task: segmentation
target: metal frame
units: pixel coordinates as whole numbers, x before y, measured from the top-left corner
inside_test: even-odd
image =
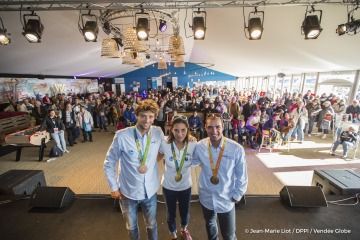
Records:
[[[16,0],[10,1],[4,0],[0,0],[0,11],[52,11],[77,10],[75,11],[84,10],[101,10],[150,9],[183,9],[206,8],[223,8],[246,7],[256,7],[260,6],[275,7],[287,6],[332,5],[356,5],[357,0],[323,0],[319,1],[311,0],[308,1],[304,0],[276,0],[259,1],[255,0],[239,1],[220,0],[214,1],[206,0],[202,1],[196,0],[125,0],[120,2],[115,0],[92,0],[88,1],[80,0],[37,0],[39,1],[31,0]]]

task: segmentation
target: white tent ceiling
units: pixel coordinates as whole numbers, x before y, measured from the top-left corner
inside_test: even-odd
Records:
[[[300,29],[306,11],[306,6],[267,6],[257,8],[265,12],[264,31],[261,40],[252,41],[245,38],[244,29],[243,9],[238,7],[234,8],[207,8],[207,30],[205,40],[197,41],[185,37],[193,34],[188,26],[191,22],[192,10],[178,9],[175,16],[179,18],[180,28],[180,35],[184,38],[186,52],[185,61],[196,63],[207,63],[214,64],[214,70],[241,77],[272,75],[282,72],[286,74],[293,74],[305,72],[317,72],[351,70],[360,69],[360,63],[358,59],[360,55],[359,40],[360,34],[352,36],[347,35],[339,36],[334,32],[338,25],[347,21],[347,5],[323,4],[315,7],[323,11],[322,25],[323,31],[317,40],[305,40]],[[12,43],[6,46],[0,46],[0,74],[23,74],[102,77],[114,77],[137,69],[130,65],[123,65],[121,59],[107,59],[100,56],[102,39],[107,38],[106,34],[100,29],[97,43],[86,43],[78,28],[79,11],[72,11],[37,11],[45,27],[41,43],[37,44],[28,43],[22,35],[22,28],[19,11],[1,11],[0,15],[7,30],[11,35]],[[150,41],[150,45],[155,45],[156,39],[160,39],[160,45],[167,46],[167,40],[172,31],[171,27],[163,35],[159,35]],[[124,18],[113,21],[122,29],[133,24],[133,18]],[[245,19],[249,11],[253,11],[253,8],[245,8]],[[151,26],[150,34],[155,35],[155,26]],[[92,11],[93,14],[99,15],[99,11]],[[173,12],[174,8],[168,11]],[[358,15],[360,19],[360,9]]]

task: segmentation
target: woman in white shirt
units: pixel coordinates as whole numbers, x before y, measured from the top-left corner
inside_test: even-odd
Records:
[[[163,193],[167,208],[167,221],[170,234],[172,239],[177,239],[176,220],[175,222],[176,214],[176,203],[179,202],[179,209],[181,221],[181,235],[183,239],[192,239],[187,228],[190,216],[189,212],[190,208],[190,202],[192,181],[191,176],[191,165],[192,155],[196,145],[196,143],[189,140],[189,126],[186,116],[174,116],[171,123],[169,136],[161,144],[159,156],[159,160],[165,157],[165,170],[161,181]]]

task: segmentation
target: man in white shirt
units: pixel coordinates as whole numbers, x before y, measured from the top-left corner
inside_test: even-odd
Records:
[[[117,132],[105,158],[104,167],[105,174],[110,186],[112,198],[120,199],[120,205],[131,240],[140,240],[140,236],[138,228],[137,213],[138,205],[140,205],[144,216],[148,239],[154,240],[158,239],[156,216],[157,202],[157,191],[160,185],[158,175],[157,155],[164,135],[160,127],[152,126],[153,123],[157,116],[159,109],[157,104],[152,100],[144,100],[139,103],[135,110],[135,114],[138,120],[135,126],[124,129]],[[116,166],[118,163],[118,176],[116,176]]]
[[[200,141],[196,147],[193,158],[193,165],[200,165],[201,169],[201,173],[199,179],[199,198],[202,206],[203,214],[206,224],[208,239],[218,239],[218,229],[216,219],[219,218],[221,234],[224,240],[236,240],[235,229],[235,203],[239,201],[245,193],[247,189],[248,179],[244,148],[236,142],[223,136],[223,131],[224,127],[221,115],[214,113],[207,114],[206,125],[206,130],[209,137]]]

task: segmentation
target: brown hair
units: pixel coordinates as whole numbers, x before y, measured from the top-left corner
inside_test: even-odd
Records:
[[[135,115],[137,116],[141,113],[139,112],[152,111],[150,112],[154,113],[155,117],[156,118],[158,114],[159,110],[158,104],[154,101],[150,99],[146,99],[148,100],[140,101],[138,104],[135,109]]]
[[[189,136],[190,132],[189,129],[189,125],[188,121],[183,119],[180,117],[173,119],[173,121],[171,123],[169,135],[166,140],[168,144],[174,141],[175,137],[173,133],[172,132],[174,125],[177,124],[181,123],[185,124],[186,128],[187,128],[187,132],[186,136],[184,140],[185,143],[188,143],[189,141]]]

